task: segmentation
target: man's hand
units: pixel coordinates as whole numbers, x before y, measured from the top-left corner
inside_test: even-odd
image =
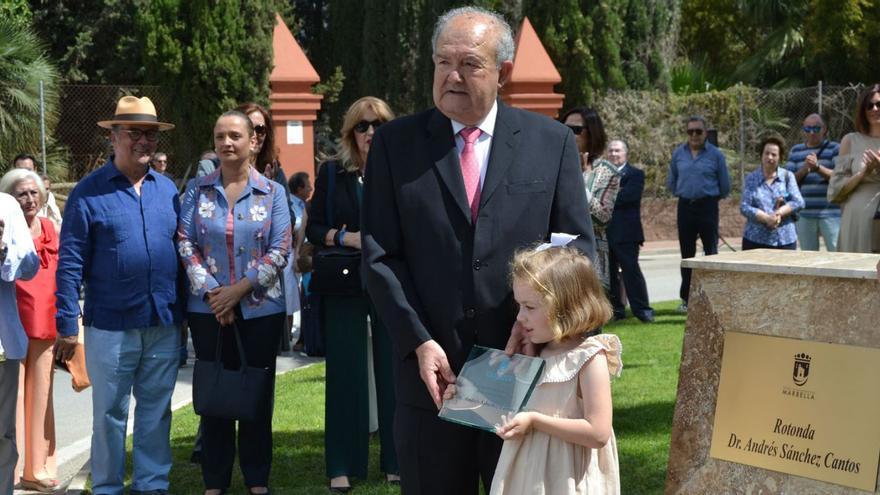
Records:
[[[512,327],[510,337],[504,350],[505,354],[511,356],[514,354],[523,354],[527,356],[537,356],[539,351],[538,347],[530,341],[526,334],[523,326],[517,321],[515,321]]]
[[[818,159],[816,154],[812,153],[805,158],[804,164],[809,172],[817,171],[818,167]]]
[[[65,336],[57,335],[54,347],[54,355],[57,360],[67,362],[73,358],[78,340],[77,335]]]
[[[415,351],[418,359],[420,376],[425,384],[436,407],[440,409],[442,403],[441,399],[448,384],[455,383],[456,378],[450,367],[445,352],[439,344],[434,340],[428,340],[419,345]]]

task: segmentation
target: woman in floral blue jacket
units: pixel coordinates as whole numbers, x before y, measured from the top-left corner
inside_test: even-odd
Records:
[[[781,137],[772,135],[761,141],[762,166],[746,176],[741,199],[740,211],[746,218],[742,243],[742,250],[759,249],[796,249],[797,237],[795,223],[797,212],[804,208],[805,204],[793,173],[780,166],[785,157],[785,144]]]
[[[213,173],[196,179],[184,196],[178,227],[178,250],[189,280],[188,317],[197,359],[215,360],[217,332],[222,332],[223,354],[220,358],[228,368],[238,368],[239,362],[231,325],[238,327],[249,366],[275,368],[275,358],[285,313],[285,301],[280,277],[291,241],[290,216],[283,187],[259,174],[252,165],[257,140],[252,123],[242,112],[225,112],[217,121],[214,128],[214,143],[221,165]],[[202,471],[207,495],[220,495],[229,487],[236,443],[234,420],[202,416]],[[241,470],[250,493],[267,493],[272,449],[271,417],[272,405],[270,399],[261,418],[250,422],[240,421],[238,427],[238,445]]]

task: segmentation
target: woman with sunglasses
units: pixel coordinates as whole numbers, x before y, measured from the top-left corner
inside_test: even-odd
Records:
[[[841,140],[840,149],[828,188],[828,200],[841,205],[841,217],[838,244],[838,252],[851,252],[874,253],[880,252],[880,215],[877,210],[880,203],[880,142],[880,84],[874,84],[861,95],[855,117],[857,132],[849,133]]]
[[[388,482],[399,482],[398,467],[392,433],[394,402],[391,345],[389,338],[367,294],[327,295],[322,296],[323,327],[326,343],[325,444],[326,468],[331,493],[345,493],[351,489],[351,477],[365,479],[367,475],[370,413],[369,374],[374,374],[381,451],[380,466]],[[335,246],[361,250],[360,212],[364,174],[371,142],[377,127],[394,118],[390,108],[383,100],[368,96],[355,101],[345,113],[341,134],[340,153],[319,168],[308,216],[307,239],[318,248]],[[323,275],[317,262],[312,275],[312,288]]]
[[[573,131],[580,155],[586,192],[596,240],[597,257],[594,266],[606,290],[610,287],[610,278],[608,270],[609,250],[605,227],[611,218],[620,184],[620,174],[616,167],[602,157],[605,150],[607,138],[601,118],[594,109],[586,107],[576,107],[569,110],[562,116],[561,121]]]

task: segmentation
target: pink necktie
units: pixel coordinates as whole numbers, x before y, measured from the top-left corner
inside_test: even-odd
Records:
[[[465,144],[460,156],[460,161],[466,192],[472,215],[472,222],[476,222],[479,207],[480,195],[480,170],[475,151],[475,143],[481,134],[480,129],[475,127],[467,127],[458,132],[464,140]]]

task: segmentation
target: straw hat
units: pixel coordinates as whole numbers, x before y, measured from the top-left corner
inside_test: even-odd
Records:
[[[158,121],[154,104],[149,98],[145,97],[138,98],[133,96],[124,96],[118,102],[113,120],[98,121],[97,125],[108,129],[117,124],[140,125],[148,125],[157,126],[160,131],[173,129],[176,125]]]

